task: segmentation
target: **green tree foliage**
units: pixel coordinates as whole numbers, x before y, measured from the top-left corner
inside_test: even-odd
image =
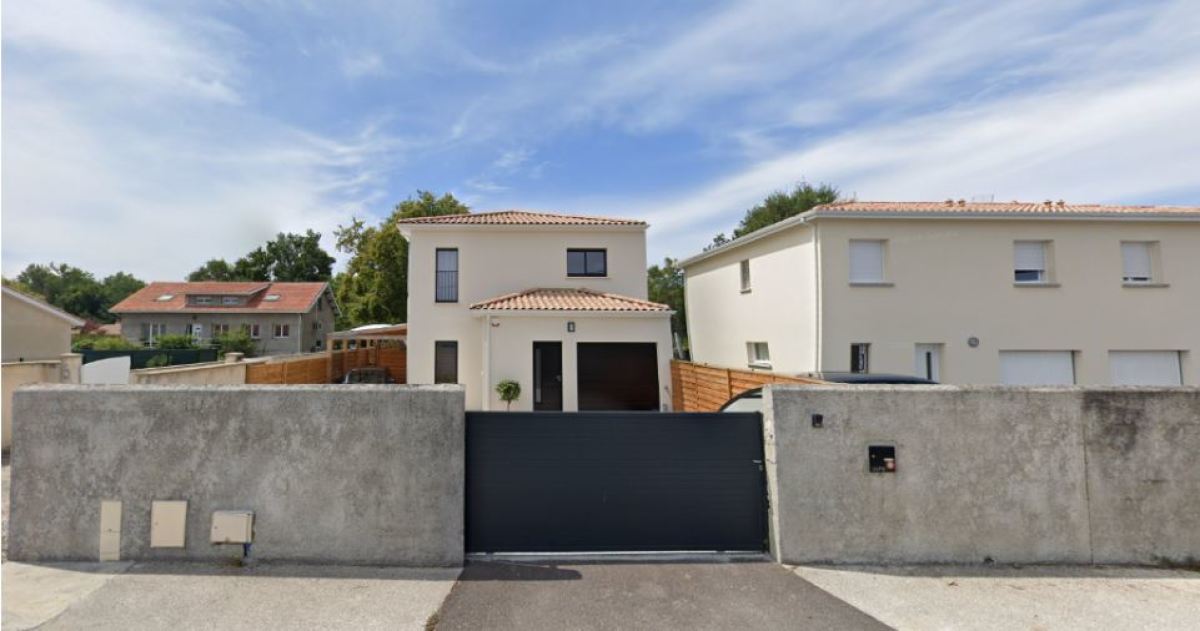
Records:
[[[807,211],[818,205],[836,202],[840,193],[836,188],[826,184],[815,186],[804,183],[797,186],[790,192],[777,191],[769,195],[760,203],[747,211],[732,235],[732,239],[721,233],[715,236],[710,244],[703,249],[707,251],[783,220]]]
[[[100,322],[113,322],[116,318],[107,311],[112,306],[130,294],[143,287],[145,283],[127,273],[119,272],[98,281],[92,273],[69,265],[51,263],[47,265],[31,264],[25,268],[10,285],[78,317]]]
[[[506,402],[507,409],[511,410],[511,403],[519,398],[521,393],[521,387],[519,383],[510,379],[506,379],[501,381],[496,385],[495,390],[502,401]]]
[[[191,335],[185,334],[169,334],[158,336],[155,340],[154,347],[159,349],[168,350],[172,350],[195,349],[196,345]]]
[[[398,323],[407,321],[408,267],[408,244],[399,231],[396,220],[418,217],[469,213],[470,209],[451,195],[445,194],[439,197],[428,191],[418,191],[416,196],[405,200],[396,205],[392,214],[377,226],[368,226],[361,220],[355,219],[350,225],[340,227],[336,232],[338,250],[352,255],[345,269],[334,281],[335,296],[343,311],[337,328],[345,328],[374,323]]]
[[[219,355],[222,356],[229,352],[236,352],[243,353],[245,357],[254,357],[257,351],[257,344],[245,330],[236,330],[219,336],[215,339],[215,343],[219,350]]]
[[[677,266],[678,260],[666,257],[661,265],[652,265],[648,270],[647,275],[649,300],[668,305],[675,312],[671,319],[672,329],[681,339],[686,340],[687,335],[686,318],[686,309],[684,297],[684,288],[685,284],[683,270]]]
[[[248,253],[231,264],[223,259],[211,259],[188,275],[187,279],[192,282],[205,281],[253,281],[308,282],[330,281],[332,274],[332,267],[336,259],[320,247],[320,234],[309,229],[305,234],[279,233],[275,239]]]

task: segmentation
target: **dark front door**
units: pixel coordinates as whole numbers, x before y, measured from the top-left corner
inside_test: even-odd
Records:
[[[578,409],[582,411],[609,411],[628,410],[655,411],[659,409],[659,384],[657,348],[655,343],[578,343],[577,347]]]
[[[562,342],[533,342],[533,366],[534,380],[533,407],[534,411],[559,411],[563,410],[562,393]]]
[[[468,552],[703,551],[762,551],[766,542],[766,508],[761,415],[756,413],[581,412],[577,413],[469,412],[466,416],[466,543]]]

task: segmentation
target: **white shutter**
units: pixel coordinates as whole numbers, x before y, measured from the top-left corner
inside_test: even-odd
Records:
[[[1000,351],[1001,382],[1007,385],[1073,385],[1075,381],[1074,374],[1073,355],[1071,351]]]
[[[1150,244],[1143,242],[1125,242],[1121,244],[1124,269],[1124,276],[1125,280],[1142,279],[1150,279],[1152,275],[1152,267],[1150,249]]]
[[[851,240],[849,245],[850,259],[850,283],[869,283],[884,282],[883,263],[883,241],[873,240]]]
[[[1038,241],[1019,241],[1015,242],[1014,253],[1014,268],[1017,270],[1045,270],[1045,243]]]
[[[1182,385],[1179,353],[1175,351],[1111,351],[1109,355],[1111,380],[1113,385],[1134,385],[1177,386]]]

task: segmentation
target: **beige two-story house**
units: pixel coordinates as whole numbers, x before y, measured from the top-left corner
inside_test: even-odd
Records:
[[[463,383],[468,410],[507,410],[494,388],[504,379],[519,382],[522,393],[512,410],[667,410],[671,401],[669,364],[672,354],[668,306],[647,301],[645,225],[642,221],[511,211],[401,219],[400,230],[409,241],[407,373],[409,383]]]
[[[1200,385],[1200,207],[1070,205],[1063,203],[976,203],[948,202],[846,202],[824,205],[683,261],[692,358],[699,362],[788,373],[839,372],[898,373],[954,384],[1089,384]]]
[[[258,355],[296,354],[323,350],[325,337],[334,330],[337,306],[328,283],[320,282],[153,282],[121,301],[109,310],[120,317],[122,335],[130,341],[151,346],[159,336],[170,334],[188,334],[199,344],[207,344],[219,335],[238,330],[245,330],[256,343]]]

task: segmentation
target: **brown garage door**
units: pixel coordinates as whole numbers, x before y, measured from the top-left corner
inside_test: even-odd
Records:
[[[578,343],[577,348],[577,371],[579,411],[659,410],[659,391],[657,349],[655,343]]]

